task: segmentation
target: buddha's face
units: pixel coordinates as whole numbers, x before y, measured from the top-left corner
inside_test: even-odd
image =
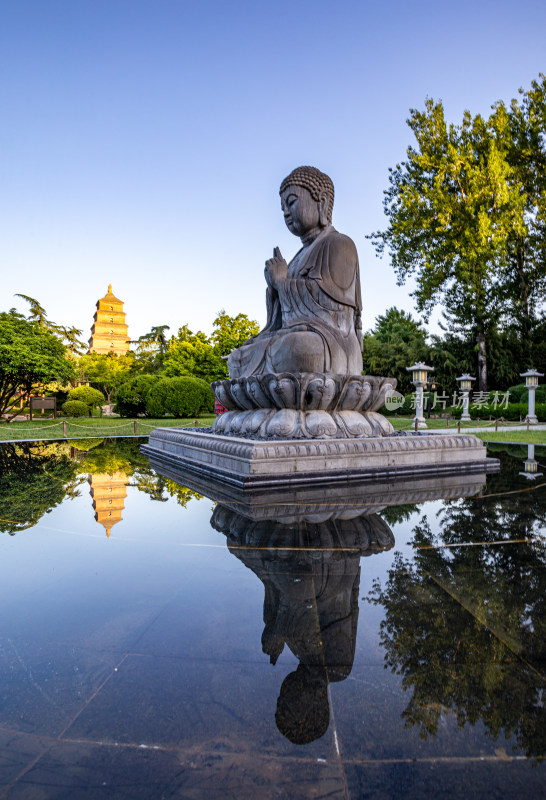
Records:
[[[307,233],[320,225],[320,204],[313,199],[309,191],[302,187],[294,185],[290,185],[285,188],[281,195],[281,206],[284,216],[285,222],[290,232],[299,237],[303,237]]]

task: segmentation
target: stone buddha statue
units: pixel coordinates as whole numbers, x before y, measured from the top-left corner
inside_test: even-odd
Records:
[[[358,257],[353,240],[337,232],[331,223],[335,189],[330,178],[315,167],[302,166],[296,169],[285,178],[280,187],[281,206],[288,229],[301,239],[302,247],[288,265],[277,247],[265,266],[267,321],[263,330],[228,356],[230,378],[236,378],[273,373],[309,373],[362,374],[361,298]]]
[[[378,412],[397,383],[394,379],[363,375],[361,311],[362,307],[358,258],[354,242],[331,226],[335,187],[330,178],[315,167],[303,166],[292,171],[280,186],[281,206],[288,229],[301,239],[302,246],[290,263],[286,262],[277,247],[265,265],[267,319],[265,328],[228,355],[229,379],[211,384],[216,398],[228,411],[218,416],[212,426],[213,434],[272,439],[306,439],[357,438],[388,435],[394,431],[389,421]]]

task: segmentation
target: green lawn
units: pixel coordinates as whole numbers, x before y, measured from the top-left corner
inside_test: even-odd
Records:
[[[193,427],[196,419],[178,419],[170,418],[154,419],[140,418],[136,420],[118,418],[82,417],[75,419],[66,418],[67,438],[78,438],[133,435],[135,420],[137,424],[137,435],[143,436],[149,434],[155,427]],[[38,419],[31,421],[20,421],[0,424],[0,441],[29,439],[34,440],[55,438],[63,438],[63,421],[59,420]],[[215,417],[214,415],[203,415],[197,420],[200,427],[207,427],[211,425]]]
[[[453,431],[453,429],[457,430],[458,420],[454,419],[449,419],[449,429],[448,427],[446,419],[426,419],[428,429],[444,429]],[[412,418],[388,417],[389,420],[393,425],[396,430],[413,430],[413,422]],[[461,429],[468,428],[476,429],[476,421],[461,423]],[[480,427],[486,424],[484,421],[480,421]]]
[[[546,445],[546,430],[531,430],[527,431],[507,431],[489,432],[483,431],[481,432],[473,431],[477,437],[486,441],[497,442],[539,444]]]
[[[144,436],[157,427],[194,427],[195,419],[180,419],[168,418],[152,419],[140,418],[136,420],[117,418],[84,417],[75,419],[66,419],[67,438],[77,438],[134,435],[134,423],[137,422],[137,435]],[[44,419],[38,419],[31,421],[22,421],[0,424],[0,441],[26,439],[31,440],[63,438],[63,427],[62,420]],[[546,430],[517,431],[507,429],[496,432],[492,429],[478,428],[475,422],[461,424],[461,429],[474,434],[480,438],[490,441],[546,444]],[[445,419],[429,419],[426,423],[430,429],[440,429],[452,432],[457,431],[457,420],[450,420],[448,429]],[[412,419],[389,417],[396,430],[413,430]],[[200,427],[207,427],[211,425],[215,415],[205,415],[197,419]]]

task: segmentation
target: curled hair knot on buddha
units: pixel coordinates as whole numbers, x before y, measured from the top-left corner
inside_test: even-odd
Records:
[[[280,187],[279,194],[282,194],[288,186],[292,185],[299,186],[308,190],[314,200],[318,203],[322,195],[326,195],[328,199],[328,208],[327,212],[328,224],[331,224],[334,199],[334,186],[330,177],[315,167],[307,166],[300,166],[292,171],[282,182]]]

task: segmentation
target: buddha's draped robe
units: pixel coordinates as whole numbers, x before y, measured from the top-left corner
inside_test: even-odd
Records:
[[[302,248],[288,265],[287,278],[281,281],[276,290],[268,286],[266,298],[268,316],[266,325],[262,331],[228,356],[230,378],[246,377],[279,371],[272,361],[272,349],[277,355],[282,349],[282,340],[288,333],[317,334],[322,338],[324,356],[321,372],[341,374],[362,374],[361,294],[357,250],[351,239],[328,226],[311,244]],[[301,372],[308,371],[303,364]]]

